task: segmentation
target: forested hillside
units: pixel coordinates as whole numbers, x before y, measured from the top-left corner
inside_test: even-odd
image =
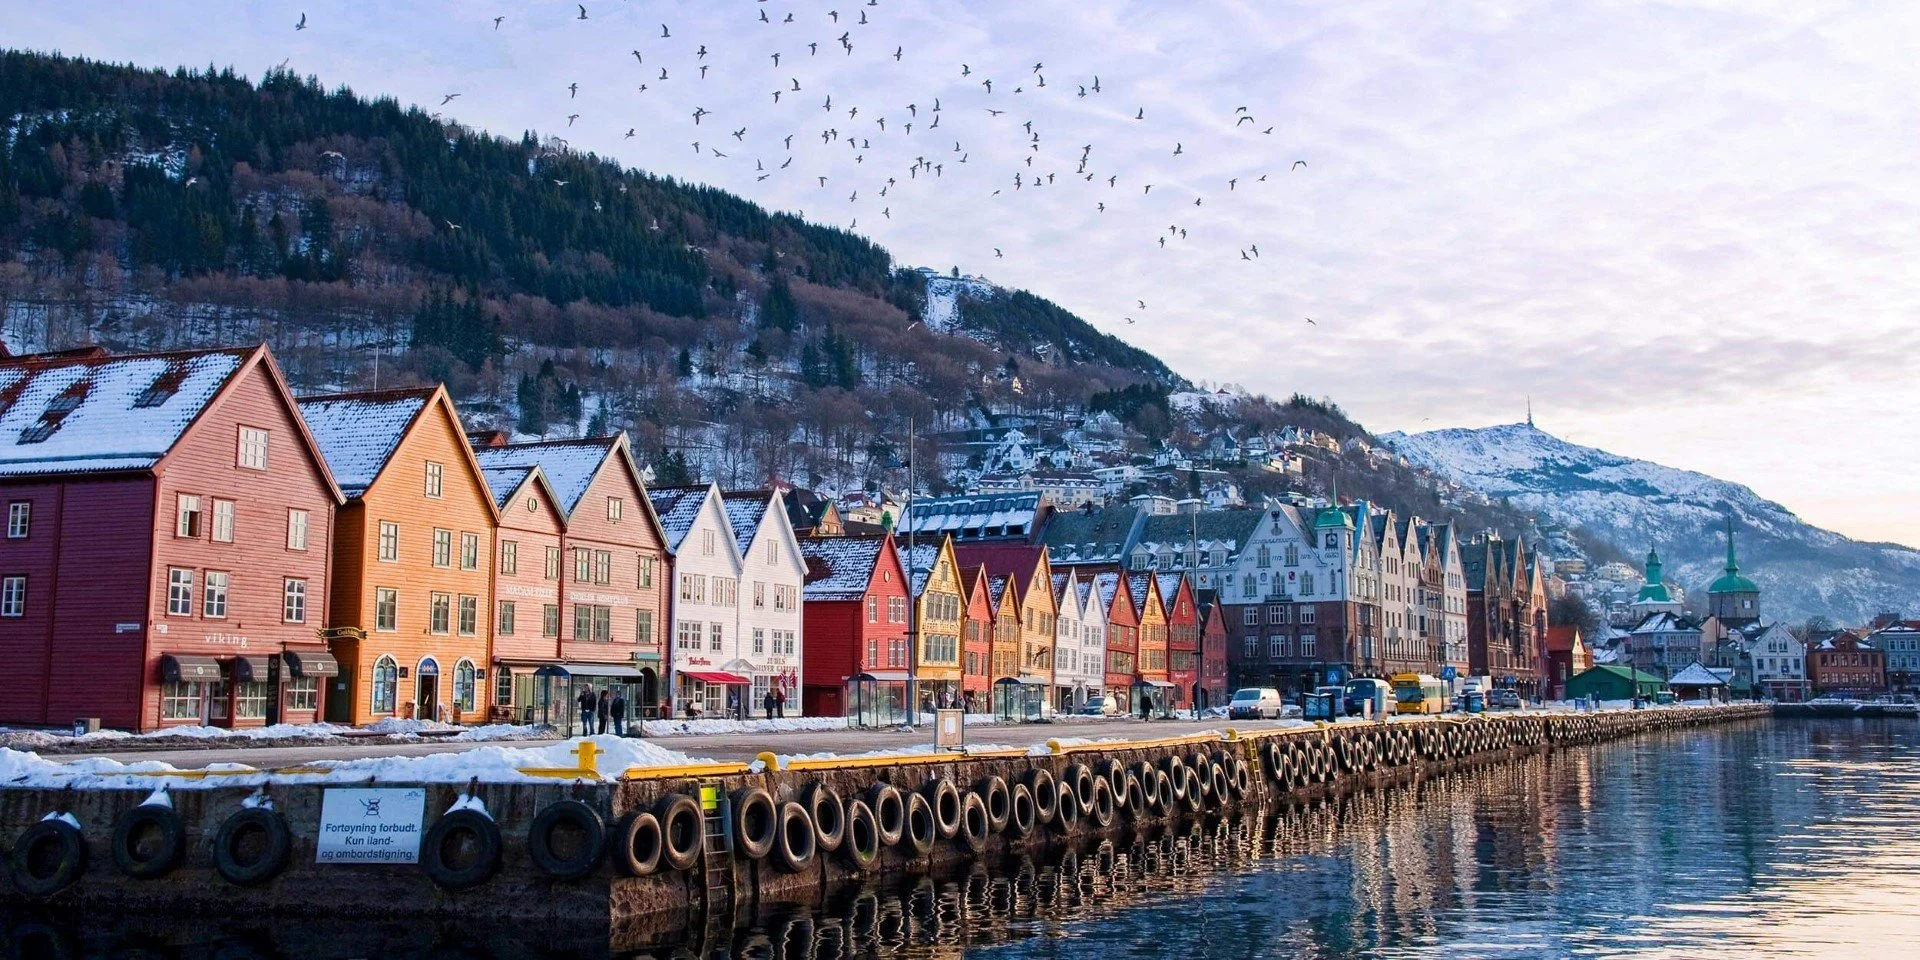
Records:
[[[269,341],[300,390],[337,389],[445,380],[473,425],[548,436],[626,427],[666,481],[710,476],[732,485],[783,479],[840,490],[901,482],[908,422],[913,422],[920,485],[938,491],[970,462],[969,442],[1008,424],[1057,435],[1093,406],[1115,414],[1122,453],[1192,450],[1223,434],[1250,435],[1292,424],[1349,439],[1366,433],[1326,403],[1249,397],[1229,408],[1173,410],[1166,397],[1189,384],[1154,358],[1030,292],[1005,291],[959,300],[941,330],[920,322],[928,279],[860,236],[769,211],[728,193],[646,174],[532,133],[506,139],[282,72],[254,84],[225,69],[154,71],[30,53],[0,53],[0,333],[16,352],[96,342],[119,351]],[[1294,477],[1249,467],[1235,477],[1250,494],[1339,489],[1433,517],[1449,509],[1431,478],[1348,452],[1331,451]],[[1464,505],[1477,520],[1516,529],[1525,518],[1497,507]]]

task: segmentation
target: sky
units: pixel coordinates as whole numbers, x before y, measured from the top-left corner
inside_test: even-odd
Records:
[[[5,44],[149,66],[227,64],[254,78],[277,65],[512,137],[530,129],[655,173],[705,183],[872,237],[904,264],[953,268],[1043,295],[1199,380],[1332,398],[1375,432],[1516,422],[1531,405],[1539,426],[1569,440],[1745,483],[1812,521],[1858,538],[1920,545],[1920,417],[1913,412],[1920,319],[1920,142],[1920,3],[1693,0],[1661,2],[1294,2],[1039,0],[600,0],[576,2],[90,2],[9,4]]]

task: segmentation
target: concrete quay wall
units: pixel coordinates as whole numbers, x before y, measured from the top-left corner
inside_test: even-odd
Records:
[[[1297,799],[1662,729],[1752,720],[1769,715],[1764,705],[1588,713],[1428,717],[999,752],[796,761],[786,766],[729,764],[637,769],[616,780],[411,785],[426,790],[421,864],[353,865],[315,863],[323,791],[352,784],[270,783],[266,788],[209,786],[168,791],[172,819],[139,809],[154,791],[0,787],[0,852],[9,853],[0,904],[37,908],[302,917],[429,918],[603,926],[615,942],[642,943],[768,905],[813,903],[858,884],[941,873],[1049,845],[1070,844]],[[705,815],[688,821],[684,808],[704,801],[731,836],[678,865],[672,853],[704,848]],[[843,835],[835,852],[821,850],[837,808]],[[1053,793],[1053,803],[1034,803],[1034,790]]]

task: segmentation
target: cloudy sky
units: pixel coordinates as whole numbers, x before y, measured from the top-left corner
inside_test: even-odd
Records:
[[[706,182],[875,237],[905,263],[964,270],[1035,291],[1150,350],[1190,377],[1334,398],[1375,431],[1513,422],[1531,397],[1540,426],[1574,441],[1744,482],[1814,521],[1857,537],[1920,544],[1920,418],[1914,415],[1920,308],[1920,143],[1920,3],[1753,0],[1634,2],[1101,2],[1097,0],[589,0],[585,22],[570,2],[294,3],[150,2],[9,4],[5,43],[146,65],[223,64],[255,77],[275,63],[511,136],[532,128],[657,173]]]

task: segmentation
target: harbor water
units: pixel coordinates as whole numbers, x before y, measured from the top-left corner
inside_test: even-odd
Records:
[[[237,917],[188,923],[160,918],[15,914],[7,918],[11,956],[531,957],[535,956],[1021,958],[1507,957],[1904,956],[1920,949],[1920,725],[1909,719],[1777,719],[1642,735],[1217,822],[974,866],[969,872],[844,893],[818,907],[760,908],[732,927],[684,929],[654,943],[609,942],[603,931],[490,931],[460,924],[371,925],[333,916],[293,923]]]

